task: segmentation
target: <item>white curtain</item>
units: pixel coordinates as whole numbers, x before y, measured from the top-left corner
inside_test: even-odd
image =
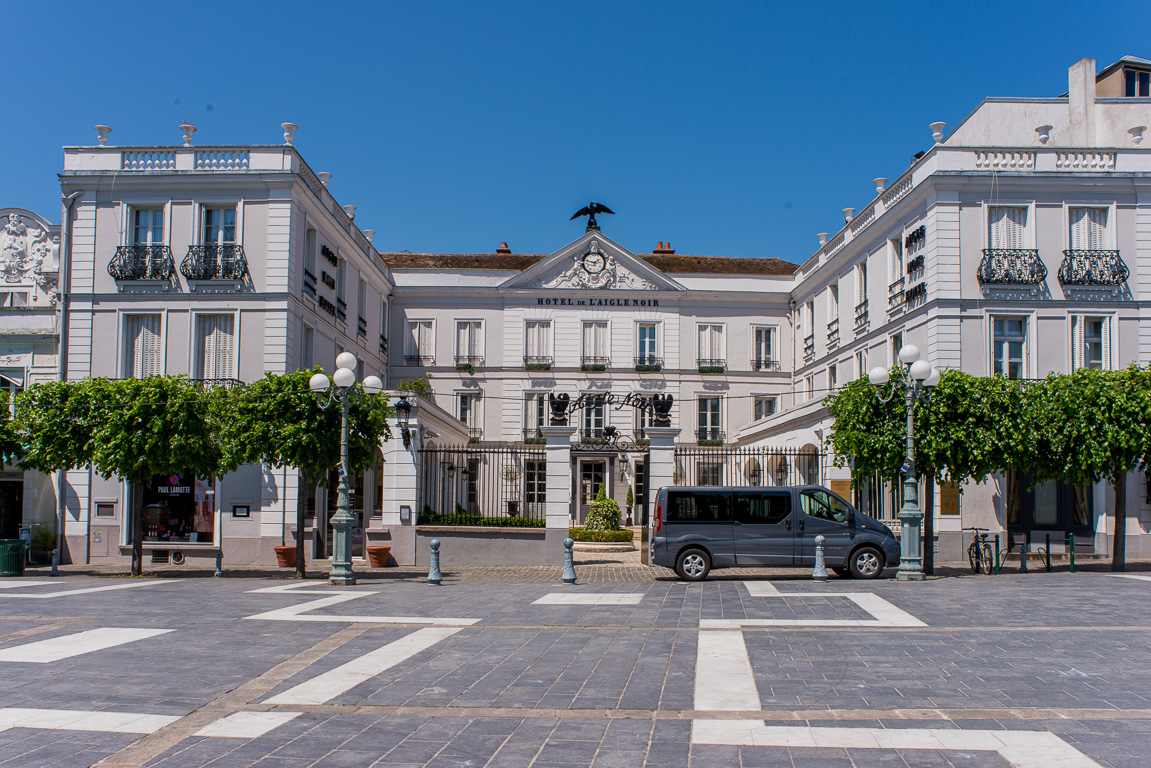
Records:
[[[1101,208],[1070,208],[1070,238],[1071,250],[1105,250],[1104,238],[1106,227],[1107,209]]]
[[[723,325],[700,325],[699,330],[699,360],[723,360],[724,356],[722,347],[723,335]]]
[[[161,316],[157,314],[150,315],[130,315],[125,318],[125,374],[135,378],[141,378],[162,374],[162,358]]]
[[[550,357],[550,321],[527,321],[525,335],[525,357]]]
[[[585,323],[583,327],[583,355],[586,357],[607,358],[607,322],[595,322],[593,323]]]
[[[1001,249],[1012,250],[1025,248],[1024,237],[1026,222],[1027,209],[1023,207],[1015,207],[995,206],[990,209],[989,219],[990,227],[989,248],[994,249]]]
[[[234,378],[234,369],[233,334],[234,316],[223,315],[201,315],[197,317],[197,354],[199,362],[199,377],[207,379]]]

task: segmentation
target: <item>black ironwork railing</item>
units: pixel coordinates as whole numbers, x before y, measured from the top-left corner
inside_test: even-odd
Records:
[[[419,452],[418,501],[418,525],[506,525],[544,527],[546,515],[546,452],[542,446],[500,446],[481,444],[458,448],[423,449]]]
[[[463,370],[472,369],[484,365],[484,357],[476,355],[456,355],[454,359],[457,370]]]
[[[780,371],[780,361],[766,358],[755,358],[751,360],[751,369],[754,371]]]
[[[726,360],[722,359],[709,359],[699,358],[697,361],[697,369],[699,373],[724,373],[726,370]]]
[[[305,268],[303,271],[303,290],[314,297],[316,294],[316,276],[310,271]]]
[[[209,389],[215,388],[232,389],[244,386],[244,381],[234,378],[201,378],[197,379],[190,379],[191,382],[202,388]]]
[[[169,246],[155,245],[129,245],[117,247],[113,258],[108,265],[108,272],[115,280],[170,280],[175,272],[174,263]]]
[[[340,298],[336,298],[336,315],[338,319],[346,321],[346,302]]]
[[[581,371],[606,371],[610,363],[610,358],[602,356],[589,356],[585,355],[581,357]]]
[[[523,359],[525,371],[545,371],[550,370],[553,364],[553,360],[552,356],[546,356],[537,355],[533,356],[525,356]]]
[[[731,446],[709,447],[679,444],[675,447],[673,481],[675,485],[781,486],[819,484],[824,482],[823,467],[828,464],[827,455],[793,448],[773,448],[765,446],[736,448]]]
[[[634,364],[636,372],[657,372],[662,370],[663,358],[650,355],[642,355],[634,358]]]
[[[983,258],[978,269],[977,276],[981,283],[992,285],[1032,285],[1041,283],[1047,278],[1047,269],[1038,256],[1037,249],[983,249]]]
[[[545,440],[540,427],[536,426],[537,427],[525,427],[522,432],[524,442],[528,444],[542,444]]]
[[[388,351],[388,343],[387,339],[385,335],[381,333],[379,340],[379,350],[382,357],[387,357]]]
[[[412,367],[425,366],[430,366],[434,365],[434,356],[426,355],[404,355],[404,365]]]
[[[248,267],[242,245],[236,244],[225,244],[221,245],[191,245],[179,271],[189,280],[242,280],[248,271]]]
[[[827,327],[827,344],[830,350],[839,345],[839,319],[836,317],[829,321]]]
[[[696,430],[697,442],[704,445],[722,444],[726,439],[726,435],[724,431],[714,427],[701,427]]]
[[[857,330],[867,325],[869,321],[868,312],[868,304],[867,300],[865,300],[855,306],[855,327]]]
[[[357,327],[357,331],[358,335],[366,336],[368,328],[366,319],[362,317],[358,317]]]
[[[811,359],[814,355],[814,334],[809,334],[804,338],[803,345],[803,354],[805,359]]]
[[[905,278],[902,278],[889,285],[889,309],[894,309],[903,305],[903,296],[905,284]]]
[[[1120,256],[1119,251],[1091,250],[1065,250],[1063,260],[1058,271],[1058,277],[1061,283],[1068,285],[1079,285],[1083,286],[1100,285],[1113,286],[1125,283],[1129,276],[1129,269]]]
[[[479,442],[482,438],[482,427],[468,427],[469,441]]]
[[[603,428],[595,428],[593,429],[581,429],[579,433],[581,443],[589,444],[601,444],[606,441],[605,432]]]

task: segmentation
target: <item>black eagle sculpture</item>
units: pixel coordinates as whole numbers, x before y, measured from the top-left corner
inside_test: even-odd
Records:
[[[573,215],[570,220],[574,220],[579,217],[584,216],[588,216],[587,231],[600,230],[596,219],[596,214],[605,214],[614,215],[614,212],[604,205],[592,201],[589,205],[582,208]]]

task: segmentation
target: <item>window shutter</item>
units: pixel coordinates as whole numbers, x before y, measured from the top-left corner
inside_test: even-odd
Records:
[[[1083,208],[1071,208],[1069,213],[1070,219],[1070,250],[1083,250],[1087,249],[1088,237],[1088,230],[1087,209]]]
[[[1104,238],[1106,227],[1106,220],[1107,210],[1100,208],[1088,209],[1088,237],[1087,241],[1089,250],[1105,250]]]
[[[142,330],[141,361],[139,377],[145,377],[161,374],[162,349],[160,342],[160,335],[161,317],[157,315],[144,315],[142,319]]]
[[[1102,318],[1102,370],[1111,370],[1112,366],[1110,333],[1112,320],[1109,316]]]
[[[234,318],[228,315],[219,316],[217,342],[218,359],[219,361],[216,378],[234,378],[234,334],[233,330]]]
[[[1085,318],[1078,316],[1072,316],[1072,371],[1080,369],[1084,364],[1084,334]]]
[[[1024,246],[1024,234],[1026,223],[1026,208],[1007,208],[1007,233],[1006,248],[1011,249],[1022,249]]]

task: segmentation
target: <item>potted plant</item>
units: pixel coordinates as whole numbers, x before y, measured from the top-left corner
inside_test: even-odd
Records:
[[[630,527],[632,526],[632,512],[634,501],[633,489],[631,485],[628,485],[625,502],[626,502],[627,515],[625,523],[625,526]]]
[[[51,551],[55,548],[56,538],[54,533],[48,528],[40,527],[34,534],[31,539],[31,555],[33,560],[39,563],[51,562]]]
[[[502,478],[508,486],[507,501],[507,513],[509,517],[515,517],[519,515],[520,495],[520,488],[519,481],[522,476],[522,470],[513,465],[509,464],[503,467],[501,471]]]

